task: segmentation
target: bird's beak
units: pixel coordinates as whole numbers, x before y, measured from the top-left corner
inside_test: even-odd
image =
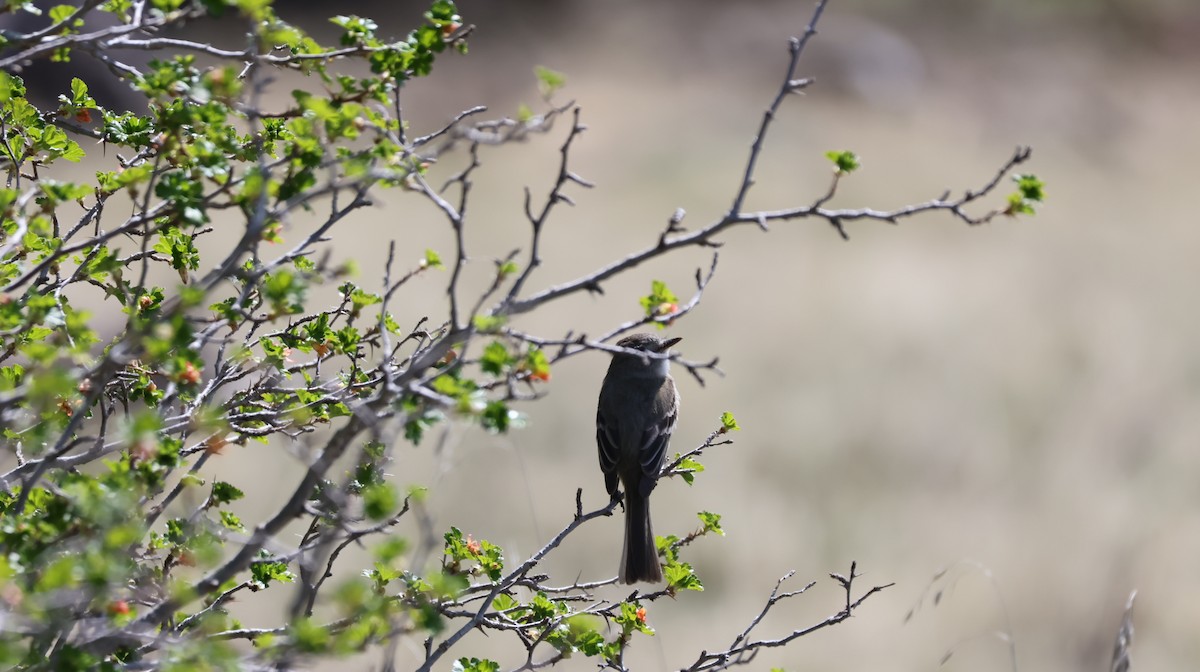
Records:
[[[665,352],[678,343],[683,339],[679,337],[674,338],[663,341],[658,351],[659,353]]]

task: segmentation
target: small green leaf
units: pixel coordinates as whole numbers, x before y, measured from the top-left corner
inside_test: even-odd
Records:
[[[444,268],[443,264],[439,255],[433,249],[426,249],[424,257],[421,262],[421,266],[438,269]]]
[[[542,66],[535,66],[534,71],[539,83],[539,87],[544,97],[548,97],[566,84],[566,78],[564,74]]]
[[[80,79],[76,77],[71,80],[71,91],[72,93],[70,103],[77,108],[91,108],[96,106],[96,101],[89,95],[87,85]]]
[[[514,608],[520,604],[512,596],[505,593],[501,593],[492,601],[492,607],[499,612],[504,612]]]
[[[728,412],[723,412],[720,419],[722,426],[719,433],[725,433],[729,431],[739,431],[741,428],[732,414]]]
[[[1002,212],[1010,216],[1035,214],[1034,204],[1043,202],[1045,197],[1044,188],[1044,183],[1033,174],[1017,174],[1012,176],[1013,181],[1017,184],[1017,191],[1010,194],[1007,198],[1008,207]]]
[[[228,529],[236,531],[245,531],[245,528],[239,517],[228,511],[220,511],[221,524]]]
[[[329,648],[333,632],[310,618],[302,617],[292,622],[289,628],[292,642],[294,647],[301,652],[308,653],[323,653]]]
[[[58,5],[53,7],[49,10],[48,15],[54,23],[60,23],[64,21],[77,11],[78,8],[68,5]]]
[[[453,672],[497,672],[500,668],[499,663],[487,659],[471,658],[464,657],[455,661],[452,667]]]
[[[704,586],[695,574],[693,569],[689,563],[676,562],[668,565],[664,568],[664,576],[669,586],[677,590],[681,590],[704,591]]]
[[[685,458],[679,462],[676,470],[688,485],[692,485],[696,474],[705,471],[704,465],[691,458]],[[676,460],[680,459],[680,454],[676,453]]]
[[[504,401],[494,400],[487,403],[483,410],[481,417],[481,424],[487,430],[498,433],[506,433],[515,423],[519,426],[523,424],[521,416],[519,412],[508,407]]]
[[[507,348],[501,341],[493,341],[485,348],[480,360],[481,369],[486,373],[496,376],[502,376],[506,368],[513,363],[513,358],[509,353]]]
[[[399,505],[399,498],[395,489],[391,484],[385,482],[370,485],[363,489],[364,513],[370,520],[381,521],[386,519],[396,511]]]
[[[721,515],[705,511],[696,514],[703,524],[703,532],[706,533],[712,532],[720,536],[726,535],[720,525]]]
[[[1007,200],[1008,206],[1003,212],[1009,216],[1022,215],[1031,215],[1035,213],[1033,206],[1016,191],[1008,196]]]
[[[473,320],[473,324],[478,331],[483,334],[496,333],[506,322],[506,317],[501,315],[476,315]]]
[[[835,166],[835,172],[840,175],[844,174],[848,174],[858,169],[861,165],[859,157],[852,151],[848,150],[839,151],[835,150],[830,150],[824,154]]]
[[[1044,199],[1044,183],[1034,175],[1030,174],[1016,174],[1011,177],[1017,183],[1019,192],[1024,199],[1041,203]]]
[[[531,346],[520,366],[520,370],[527,373],[530,379],[545,382],[550,381],[550,367],[548,359],[543,351],[539,348],[535,346]]]
[[[621,605],[620,613],[613,618],[614,622],[619,625],[624,633],[630,633],[635,630],[647,635],[653,636],[656,632],[648,625],[646,609],[642,607],[639,602],[623,602]]]
[[[678,297],[672,293],[664,282],[657,280],[653,280],[651,293],[638,300],[645,312],[646,317],[655,319],[655,325],[660,329],[665,328],[671,321],[667,317],[679,311]]]
[[[261,561],[250,564],[251,575],[260,588],[264,588],[269,587],[271,581],[278,581],[286,583],[292,583],[295,578],[293,573],[289,570],[286,562],[278,561]],[[265,551],[261,552],[265,555]]]
[[[374,556],[381,562],[386,563],[390,563],[407,552],[409,544],[404,538],[393,536],[388,538],[374,548]]]
[[[238,500],[244,497],[244,493],[242,491],[231,484],[223,481],[215,481],[213,485],[211,498],[213,503],[219,505]]]
[[[461,562],[470,561],[477,563],[480,569],[493,581],[498,580],[503,569],[503,560],[502,549],[486,540],[475,540],[470,534],[464,537],[460,529],[452,526],[449,531],[444,534],[444,555],[449,556],[451,561],[449,569],[454,572],[461,572]]]

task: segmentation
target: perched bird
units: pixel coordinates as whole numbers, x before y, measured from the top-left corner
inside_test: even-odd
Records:
[[[620,353],[614,355],[600,390],[597,413],[597,440],[600,465],[605,477],[607,492],[615,499],[620,496],[619,485],[624,489],[625,533],[618,578],[624,583],[662,581],[662,576],[651,521],[648,499],[655,486],[678,415],[679,397],[666,359]],[[652,334],[635,334],[618,341],[617,346],[647,353],[664,354],[682,339],[674,338],[663,340]]]

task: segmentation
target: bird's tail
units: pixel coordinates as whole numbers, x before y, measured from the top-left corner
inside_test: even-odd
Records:
[[[632,584],[640,581],[651,582],[659,582],[663,579],[651,523],[648,498],[635,492],[627,492],[625,500],[625,535],[619,573],[621,583]]]

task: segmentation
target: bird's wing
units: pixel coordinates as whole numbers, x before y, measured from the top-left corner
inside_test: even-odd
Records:
[[[597,442],[600,467],[605,476],[606,488],[611,497],[617,491],[619,476],[617,470],[617,461],[620,454],[617,445],[619,440],[615,435],[615,428],[609,427],[604,419],[604,414],[598,411],[596,423],[597,427]]]
[[[664,461],[666,450],[677,421],[677,413],[669,413],[660,417],[644,429],[638,455],[643,478],[640,487],[643,495],[648,495],[655,485]]]

